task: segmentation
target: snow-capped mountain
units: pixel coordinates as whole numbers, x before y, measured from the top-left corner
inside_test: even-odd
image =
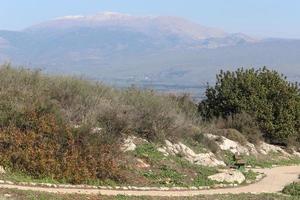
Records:
[[[231,33],[215,28],[200,25],[182,18],[169,16],[135,16],[127,14],[108,12],[104,12],[94,15],[80,15],[59,17],[27,28],[21,31],[0,31],[0,63],[9,60],[14,63],[41,68],[47,71],[58,73],[67,73],[84,74],[90,77],[108,82],[137,83],[146,82],[156,84],[196,85],[214,79],[214,74],[220,69],[230,69],[243,66],[268,66],[287,74],[292,79],[299,79],[300,71],[300,40],[270,39],[258,39],[242,33]]]

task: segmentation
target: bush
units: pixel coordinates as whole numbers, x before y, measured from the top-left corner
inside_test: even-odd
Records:
[[[193,139],[197,142],[204,145],[204,147],[210,150],[211,152],[216,153],[221,150],[219,146],[215,141],[210,139],[206,137],[202,134],[200,132],[200,134],[198,133],[193,135]]]
[[[56,116],[50,109],[41,107],[37,105],[32,105],[35,109],[28,108],[17,117],[15,125],[11,124],[7,127],[0,128],[0,164],[17,171],[24,172],[35,178],[41,178],[50,177],[56,180],[64,180],[71,183],[82,183],[91,180],[99,179],[103,180],[107,179],[120,180],[119,167],[116,163],[115,155],[118,155],[115,146],[102,143],[100,138],[78,130],[73,130],[63,121]]]
[[[155,93],[150,90],[139,90],[133,87],[121,90],[97,83],[72,77],[42,75],[42,72],[23,69],[14,69],[7,65],[0,67],[0,164],[10,168],[14,171],[19,171],[38,178],[49,177],[58,180],[63,180],[73,183],[84,183],[90,180],[96,181],[108,179],[123,180],[120,170],[124,168],[117,164],[121,155],[118,151],[120,140],[129,135],[135,135],[151,140],[163,140],[167,137],[185,137],[199,123],[196,116],[197,110],[195,104],[186,97],[177,97]],[[101,133],[93,133],[92,129],[97,127],[101,128]],[[190,109],[191,113],[185,110]]]
[[[295,182],[291,184],[284,187],[283,191],[282,191],[283,193],[288,195],[300,197],[300,184],[299,182]]]
[[[221,132],[221,134],[229,139],[240,142],[241,144],[245,144],[247,140],[248,141],[252,143],[257,144],[262,140],[262,134],[257,124],[253,118],[249,114],[245,113],[239,113],[232,116],[230,116],[225,119],[221,118],[216,121],[216,127],[222,129],[226,129],[218,132]]]
[[[191,101],[189,97],[185,95],[176,97],[162,94],[158,94],[150,90],[140,90],[134,87],[121,90],[114,88],[105,86],[102,84],[71,77],[55,76],[47,76],[42,74],[38,71],[33,71],[22,69],[13,69],[9,66],[4,66],[0,68],[0,126],[7,126],[8,121],[14,121],[19,112],[34,102],[41,102],[45,104],[53,104],[60,113],[59,117],[66,120],[66,122],[72,125],[78,125],[87,124],[94,127],[101,127],[107,135],[120,137],[129,134],[134,134],[152,140],[163,140],[166,136],[182,137],[190,131],[191,124],[198,124],[197,108],[196,104]]]
[[[209,120],[215,117],[221,117],[226,118],[241,113],[246,113],[252,117],[258,125],[260,129],[264,134],[264,137],[273,143],[286,144],[288,143],[288,139],[295,136],[299,139],[300,125],[300,92],[298,83],[291,83],[286,80],[286,78],[274,71],[269,70],[266,68],[256,70],[254,69],[245,69],[241,68],[234,72],[227,71],[227,72],[220,71],[222,72],[217,76],[217,81],[214,87],[209,87],[206,91],[206,99],[199,104],[199,111],[204,118],[205,119]]]

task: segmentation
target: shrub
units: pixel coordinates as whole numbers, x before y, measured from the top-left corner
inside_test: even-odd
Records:
[[[295,136],[299,137],[300,127],[300,92],[298,83],[291,83],[286,80],[286,78],[274,71],[269,70],[266,68],[256,70],[254,69],[246,69],[241,68],[234,72],[227,71],[227,72],[220,71],[222,72],[217,76],[217,81],[214,87],[209,87],[206,91],[206,99],[199,104],[199,111],[204,118],[209,120],[215,117],[221,117],[226,118],[233,115],[245,112],[255,119],[260,129],[264,133],[264,137],[274,143],[278,143],[287,144],[289,138]]]
[[[216,125],[216,127],[221,129],[225,129],[226,130],[219,131],[224,136],[232,140],[240,142],[241,144],[245,144],[247,140],[248,141],[252,143],[257,144],[262,140],[262,134],[257,124],[253,118],[249,114],[242,112],[244,113],[239,113],[228,117],[225,119],[221,118],[217,120]]]
[[[297,196],[300,197],[300,184],[299,182],[295,182],[293,183],[288,185],[284,187],[283,191],[281,191],[285,194],[293,196]]]
[[[101,127],[106,134],[111,136],[116,135],[120,136],[128,134],[135,134],[150,140],[163,140],[166,136],[182,137],[191,130],[191,124],[198,124],[197,108],[195,103],[186,95],[176,97],[157,93],[150,90],[140,90],[134,87],[121,90],[114,88],[105,86],[102,84],[73,77],[55,76],[47,76],[38,71],[33,71],[22,69],[14,69],[9,66],[4,66],[0,68],[0,125],[7,126],[8,121],[14,121],[19,112],[21,111],[33,102],[42,102],[55,105],[55,108],[60,111],[60,117],[72,125],[77,125],[88,124],[94,127]]]
[[[163,140],[167,137],[184,137],[189,134],[198,123],[196,115],[197,111],[195,104],[187,97],[177,97],[155,93],[150,90],[139,90],[133,87],[121,90],[78,78],[72,77],[43,75],[40,71],[34,71],[23,69],[14,69],[8,65],[0,67],[0,163],[16,171],[20,171],[35,177],[43,177],[48,176],[54,179],[65,179],[69,182],[76,183],[83,183],[92,179],[103,180],[107,179],[122,180],[120,173],[121,166],[117,165],[120,155],[118,149],[119,141],[127,135],[136,135],[152,140]],[[101,133],[94,133],[90,130],[96,127],[101,128]]]
[[[67,125],[48,109],[33,105],[34,109],[25,110],[16,121],[15,126],[11,125],[0,129],[0,163],[16,171],[24,172],[36,178],[50,177],[57,180],[64,180],[71,183],[81,183],[90,180],[99,179],[103,180],[108,179],[120,180],[120,176],[118,166],[115,159],[115,147],[101,143],[101,139],[83,132],[75,131],[72,134],[72,129]]]
[[[210,139],[206,137],[203,134],[199,133],[201,134],[197,133],[199,134],[194,134],[193,139],[197,142],[204,145],[204,147],[205,147],[211,151],[211,152],[216,153],[220,150],[220,148],[218,144],[213,140]]]

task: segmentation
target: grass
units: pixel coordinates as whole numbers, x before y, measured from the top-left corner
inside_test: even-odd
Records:
[[[151,170],[143,173],[143,176],[153,181],[153,183],[161,186],[165,186],[169,187],[176,186],[187,186],[183,181],[183,174],[182,174],[175,170],[170,168],[167,166],[162,166],[155,172]]]
[[[56,181],[63,182],[69,178],[68,182],[77,183],[96,182],[104,182],[107,178],[116,180],[121,184],[126,182],[119,173],[121,167],[115,159],[121,160],[122,153],[113,153],[112,149],[118,149],[121,139],[131,135],[135,135],[153,142],[163,141],[167,138],[182,138],[194,132],[193,127],[198,126],[200,118],[196,116],[197,106],[189,98],[157,93],[150,90],[140,90],[134,87],[121,90],[98,83],[74,77],[44,75],[38,71],[32,71],[24,69],[15,69],[8,65],[0,67],[0,138],[5,141],[6,146],[0,149],[0,165],[11,168],[17,173],[21,171],[30,176],[42,178],[54,176]],[[155,162],[163,158],[158,152],[154,152],[151,146],[144,146],[137,150],[137,155]],[[101,127],[101,135],[92,132],[93,127]],[[15,179],[27,179],[18,175]],[[108,146],[113,147],[107,153]],[[109,154],[121,156],[116,158]],[[85,160],[88,156],[92,159]],[[101,146],[103,153],[99,150]],[[23,151],[23,146],[27,147]]]
[[[281,191],[285,194],[298,197],[299,199],[300,197],[300,182],[296,182],[292,183],[284,187],[285,188]]]
[[[146,143],[138,146],[137,147],[135,150],[134,155],[138,157],[144,159],[152,164],[156,163],[162,160],[166,159],[164,155],[160,152],[158,151],[156,146],[154,144],[150,143]]]
[[[71,200],[75,199],[80,200],[217,200],[215,199],[222,200],[246,200],[244,199],[251,200],[294,200],[299,199],[298,197],[286,196],[281,195],[277,194],[260,194],[256,195],[252,194],[239,194],[235,195],[231,194],[221,195],[198,196],[190,197],[154,197],[142,196],[140,197],[119,195],[114,197],[114,196],[87,195],[75,194],[54,194],[42,192],[25,191],[21,191],[12,189],[0,189],[0,199],[7,200],[5,199],[18,200]]]
[[[255,181],[258,174],[258,173],[251,170],[247,170],[249,171],[244,171],[243,173],[246,179],[247,180],[251,181]]]
[[[62,179],[58,181],[54,179],[49,177],[41,178],[34,178],[26,174],[21,172],[17,172],[9,170],[8,171],[7,169],[5,174],[0,174],[0,179],[14,182],[19,183],[19,182],[38,183],[60,184],[68,184],[68,182],[63,180]],[[82,183],[84,184],[96,186],[104,186],[102,185],[109,186],[114,186],[118,185],[115,181],[107,179],[108,180],[88,180]]]
[[[144,160],[151,165],[151,169],[134,169],[134,171],[138,171],[140,175],[141,175],[148,180],[148,186],[202,186],[206,186],[213,185],[215,182],[208,179],[207,177],[213,174],[217,173],[217,169],[212,167],[198,166],[200,165],[193,164],[183,158],[179,156],[164,156],[161,152],[157,151],[157,147],[152,143],[146,143],[138,146],[133,153],[135,157],[137,157]]]
[[[244,156],[244,158],[246,162],[246,164],[252,166],[252,167],[256,167],[269,168],[275,165],[281,166],[296,165],[300,164],[300,158],[295,156],[295,157],[288,158],[284,158],[281,156],[277,154],[271,154],[273,153],[266,155],[259,155],[258,157],[252,156]]]

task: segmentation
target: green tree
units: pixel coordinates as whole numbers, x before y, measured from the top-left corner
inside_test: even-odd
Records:
[[[300,136],[300,95],[299,84],[290,82],[282,75],[277,72],[264,67],[257,70],[253,69],[245,69],[241,68],[234,72],[226,71],[227,72],[222,71],[217,76],[217,80],[214,87],[208,87],[206,91],[206,99],[199,103],[199,111],[204,119],[208,120],[214,117],[221,117],[226,118],[229,116],[244,112],[252,116],[258,124],[266,139],[273,143],[287,144],[290,139],[299,140]]]

